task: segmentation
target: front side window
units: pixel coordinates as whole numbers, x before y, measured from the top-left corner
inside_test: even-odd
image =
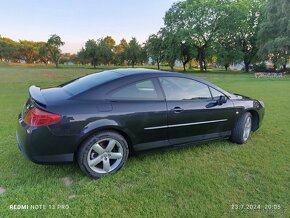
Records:
[[[113,99],[134,100],[158,100],[158,95],[153,82],[152,80],[145,80],[143,81],[137,82],[126,86],[121,88],[114,92],[113,93],[111,96]]]
[[[219,99],[221,97],[219,96],[224,96],[224,94],[220,92],[215,89],[210,87],[210,90],[213,98],[215,99]]]
[[[167,100],[187,100],[208,99],[212,99],[211,94],[207,85],[191,79],[176,77],[160,77],[159,79]]]

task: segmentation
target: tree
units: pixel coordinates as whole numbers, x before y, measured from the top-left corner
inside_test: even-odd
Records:
[[[106,36],[103,40],[105,45],[110,49],[113,50],[116,44],[115,40],[110,36]]]
[[[263,20],[261,24],[261,27],[258,33],[259,45],[259,54],[262,58],[267,59],[271,59],[275,66],[276,67],[283,66],[283,69],[286,69],[286,65],[290,56],[290,4],[289,0],[269,0],[265,7]]]
[[[217,61],[218,64],[224,66],[227,71],[230,64],[231,64],[239,62],[244,59],[243,58],[243,54],[241,50],[241,46],[238,44],[234,31],[230,31],[230,32],[224,34],[224,37],[219,39],[219,41],[215,43],[214,48],[214,55],[216,55]]]
[[[46,66],[50,60],[49,52],[47,46],[47,44],[46,43],[42,43],[39,47],[39,52],[38,50],[39,56],[39,58],[40,62],[44,63]]]
[[[126,47],[125,54],[126,54],[126,58],[129,64],[131,64],[133,68],[138,61],[140,56],[141,47],[138,42],[136,38],[134,36],[130,41],[127,48]]]
[[[140,48],[140,52],[138,62],[142,65],[147,62],[148,62],[148,56],[147,51],[145,47],[146,46],[141,46]]]
[[[192,45],[198,50],[197,59],[199,62],[201,72],[202,71],[207,69],[206,58],[206,52],[207,48],[211,46],[212,42],[215,41],[219,34],[219,30],[227,17],[227,11],[229,0],[187,0],[175,3],[174,3],[172,7],[167,11],[164,19],[166,28],[171,32],[182,36],[183,40],[187,41],[191,40]]]
[[[124,39],[121,39],[120,43],[114,47],[115,59],[115,63],[121,65],[123,65],[126,59],[125,51],[128,47],[128,45],[127,41],[123,38]]]
[[[9,61],[13,60],[15,57],[15,55],[19,49],[19,43],[12,40],[12,39],[4,37],[0,37],[0,59],[1,59],[8,62]]]
[[[190,42],[183,40],[180,44],[179,42],[180,48],[180,53],[179,51],[180,56],[179,56],[181,61],[183,65],[183,70],[186,71],[186,64],[193,59],[195,52],[194,54],[194,49],[191,43],[192,42]]]
[[[85,45],[85,53],[86,58],[88,58],[90,60],[91,64],[95,69],[96,67],[96,66],[100,61],[100,55],[99,48],[95,40],[91,39],[87,41]]]
[[[77,54],[78,62],[82,64],[83,65],[88,63],[89,62],[86,54],[86,50],[82,47],[81,49]]]
[[[113,49],[115,45],[115,41],[110,37],[107,37],[103,39],[99,39],[98,42],[97,46],[98,46],[100,58],[100,62],[103,64],[108,65],[113,61],[114,57]]]
[[[56,66],[57,67],[58,67],[60,56],[61,58],[61,52],[60,47],[64,45],[65,44],[62,40],[61,42],[61,37],[55,34],[54,34],[48,39],[47,44],[47,48],[50,55],[51,59]]]
[[[21,59],[24,60],[25,60],[26,63],[32,63],[38,60],[39,56],[39,43],[32,41],[24,40],[20,40],[19,43],[19,54]]]
[[[160,64],[161,62],[164,58],[165,54],[164,50],[164,45],[163,38],[162,34],[158,33],[159,34],[154,34],[150,35],[146,43],[145,47],[148,55],[153,61],[157,63],[157,67],[159,71],[160,68]]]
[[[163,37],[164,49],[164,61],[166,61],[169,65],[172,71],[173,69],[174,71],[174,66],[176,61],[179,57],[180,50],[179,43],[179,38],[173,33],[167,29],[162,27],[160,31]]]
[[[236,32],[237,42],[241,47],[241,51],[243,54],[243,59],[245,67],[245,71],[249,71],[250,64],[256,62],[258,57],[257,54],[258,50],[257,43],[258,38],[257,37],[258,32],[261,21],[261,13],[263,2],[262,0],[238,0],[234,5],[234,13],[231,19],[233,24],[234,23],[236,28],[234,31]]]

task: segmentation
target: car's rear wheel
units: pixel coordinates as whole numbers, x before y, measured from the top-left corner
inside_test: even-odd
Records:
[[[251,113],[247,112],[242,115],[241,116],[236,123],[231,135],[230,140],[234,142],[239,144],[243,144],[247,142],[250,136],[252,128],[252,117]]]
[[[92,136],[83,143],[77,155],[77,160],[80,167],[83,172],[89,176],[94,178],[98,178],[115,173],[117,171],[124,165],[128,158],[129,149],[126,141],[123,136],[115,132],[109,131],[104,131],[96,134]]]

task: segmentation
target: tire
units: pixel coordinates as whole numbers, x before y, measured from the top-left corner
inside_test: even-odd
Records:
[[[81,146],[77,154],[77,161],[81,170],[88,176],[97,179],[101,177],[113,174],[119,170],[127,161],[129,152],[128,145],[124,137],[117,133],[112,131],[104,131],[96,134],[87,139]]]
[[[251,113],[247,112],[243,114],[242,114],[236,123],[234,129],[233,127],[232,133],[230,139],[233,142],[239,144],[243,144],[247,142],[250,136],[250,135],[252,128],[252,117]]]

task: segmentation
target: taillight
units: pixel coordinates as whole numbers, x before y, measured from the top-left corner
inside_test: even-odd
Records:
[[[27,125],[32,126],[42,126],[52,124],[57,122],[61,120],[61,116],[60,115],[46,112],[34,107],[29,111],[27,113],[24,119],[24,121]]]

